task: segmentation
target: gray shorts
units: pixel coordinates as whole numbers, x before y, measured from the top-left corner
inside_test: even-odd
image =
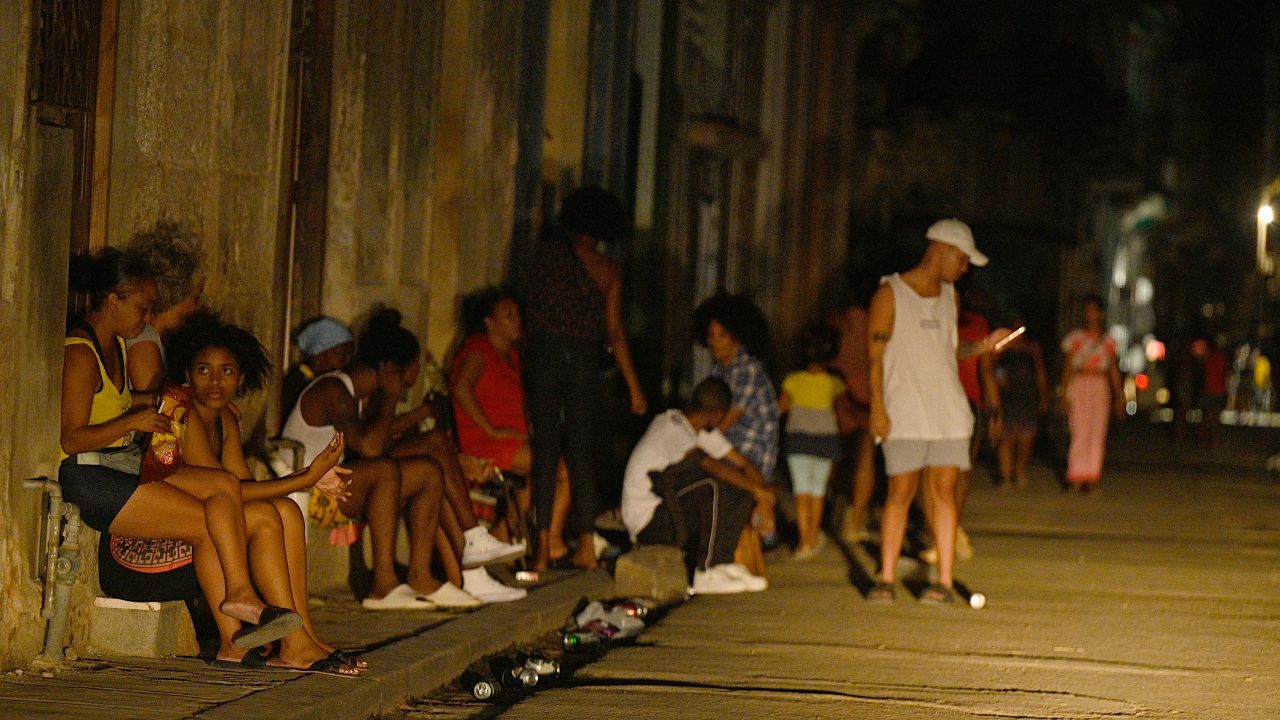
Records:
[[[920,470],[926,467],[942,467],[953,466],[962,471],[970,470],[969,438],[938,440],[904,439],[888,439],[882,443],[886,473],[890,477]]]

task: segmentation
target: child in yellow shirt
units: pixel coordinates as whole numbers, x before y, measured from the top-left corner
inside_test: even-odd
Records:
[[[827,370],[827,366],[835,356],[839,346],[839,337],[835,330],[824,324],[807,327],[802,334],[806,364],[803,370],[790,373],[783,381],[780,408],[787,415],[784,446],[796,504],[796,519],[799,538],[795,552],[796,559],[807,559],[817,554],[826,543],[820,531],[826,490],[834,462],[840,456],[840,439],[834,406],[835,400],[847,390],[844,381]]]

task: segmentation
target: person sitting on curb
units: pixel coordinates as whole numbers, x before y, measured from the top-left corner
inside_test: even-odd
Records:
[[[726,594],[767,589],[767,581],[732,561],[739,538],[756,507],[771,509],[775,500],[755,466],[734,448],[717,428],[731,408],[733,394],[727,383],[717,378],[708,378],[699,383],[684,410],[672,409],[657,416],[633,450],[625,470],[621,509],[623,521],[635,543],[693,546],[693,592],[700,594]]]
[[[142,450],[134,438],[134,433],[171,433],[173,420],[157,411],[152,393],[132,394],[127,381],[126,339],[137,337],[149,322],[157,290],[152,272],[137,257],[108,248],[97,255],[73,259],[71,286],[88,294],[89,311],[70,325],[64,344],[60,432],[62,459],[58,476],[65,498],[79,507],[85,524],[100,532],[147,539],[177,539],[192,545],[195,574],[210,606],[245,624],[230,640],[240,648],[251,648],[288,636],[302,625],[302,617],[292,610],[287,587],[263,587],[266,603],[250,578],[246,521],[239,480],[225,471],[189,466],[176,467],[161,478],[141,478]]]
[[[165,374],[165,352],[164,339],[200,307],[204,286],[204,279],[200,267],[202,257],[197,236],[181,225],[160,220],[150,231],[137,233],[130,240],[128,250],[146,265],[157,282],[157,299],[152,311],[152,320],[139,335],[126,341],[129,363],[128,372],[131,389],[135,392],[156,392],[162,387]]]
[[[408,583],[397,585],[392,552],[397,520],[393,506],[368,515],[375,553],[373,593],[362,602],[367,609],[406,609],[434,607],[471,608],[489,602],[517,599],[516,594],[483,571],[484,565],[510,560],[523,554],[524,546],[501,543],[476,522],[458,460],[449,442],[440,440],[442,433],[423,435],[410,432],[421,418],[417,410],[397,416],[395,407],[403,390],[415,382],[420,371],[420,346],[414,334],[401,326],[399,312],[385,308],[374,313],[357,343],[356,359],[349,368],[318,377],[303,392],[281,435],[303,443],[309,458],[324,427],[333,425],[345,433],[353,471],[353,506],[330,507],[346,518],[356,517],[366,502],[360,493],[361,478],[402,485],[390,502],[408,503],[410,510],[410,558]],[[431,551],[436,544],[449,577],[443,584],[432,576],[430,565]],[[426,487],[434,499],[420,504],[412,500]],[[460,500],[454,497],[457,484],[462,483]],[[317,516],[317,497],[313,494],[313,517]],[[379,492],[377,501],[388,502]]]
[[[479,524],[471,502],[468,481],[452,437],[441,429],[419,430],[419,423],[437,410],[430,399],[400,415],[394,411],[400,394],[376,393],[366,405],[365,411],[371,415],[389,411],[392,418],[386,427],[381,455],[398,460],[427,459],[435,463],[443,474],[443,495],[437,539],[438,556],[451,583],[482,602],[506,602],[522,599],[527,593],[521,589],[506,586],[491,576],[484,566],[515,560],[526,553],[524,542],[504,543]],[[403,370],[401,387],[407,389],[415,384],[422,369],[420,344],[412,332],[401,326],[401,315],[396,309],[382,307],[374,312],[357,340],[357,356],[377,364],[382,357],[391,357]]]
[[[343,369],[351,363],[355,354],[355,340],[349,329],[336,319],[326,316],[319,316],[303,324],[295,334],[295,343],[303,358],[287,370],[282,381],[280,407],[284,418],[288,418],[302,392],[312,380],[321,375]]]
[[[352,471],[349,497],[335,503],[312,492],[310,515],[320,526],[337,527],[363,517],[369,526],[373,559],[373,584],[361,606],[371,610],[430,610],[438,607],[465,608],[479,606],[479,602],[452,583],[442,583],[433,576],[431,566],[432,549],[436,539],[443,496],[444,475],[438,463],[426,457],[394,459],[383,456],[389,442],[389,430],[395,415],[395,404],[402,391],[407,371],[417,362],[418,347],[395,336],[388,343],[367,342],[350,367],[318,376],[304,389],[286,422],[281,435],[304,445],[304,462],[310,462],[335,431],[343,433],[349,453],[343,465]],[[396,572],[394,556],[397,527],[401,513],[405,511],[409,537],[408,582],[401,583]]]
[[[463,298],[461,319],[466,338],[455,355],[450,380],[458,446],[463,453],[490,461],[500,470],[529,479],[532,465],[532,458],[519,344],[523,336],[520,307],[514,295],[502,287],[489,287]],[[567,467],[562,459],[558,469],[550,523],[549,558],[552,567],[568,570],[571,564],[564,534],[571,503],[571,489]],[[527,516],[531,505],[532,485],[527,481],[519,491],[520,514]]]
[[[267,513],[276,547],[269,549],[275,570],[286,575],[294,606],[303,619],[303,628],[283,640],[280,654],[268,664],[353,676],[367,664],[323,641],[312,623],[308,605],[305,519],[299,506],[288,494],[312,488],[340,501],[347,493],[349,470],[335,466],[345,446],[339,434],[310,467],[284,477],[255,482],[242,448],[240,420],[230,407],[234,399],[264,388],[271,364],[265,349],[250,331],[222,320],[212,311],[198,311],[169,336],[168,380],[175,385],[167,394],[189,407],[189,425],[184,439],[184,462],[227,470],[241,479],[246,512],[251,508]]]

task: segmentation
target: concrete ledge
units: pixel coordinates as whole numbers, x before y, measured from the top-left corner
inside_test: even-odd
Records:
[[[156,658],[168,656],[197,656],[199,649],[190,615],[182,601],[162,602],[133,602],[112,598],[99,597],[95,599],[90,618],[89,653]]]
[[[618,558],[615,570],[615,588],[618,595],[651,598],[662,604],[674,603],[685,599],[688,591],[688,581],[684,552],[676,547],[660,545],[642,545]]]
[[[423,695],[452,680],[476,660],[560,628],[581,597],[601,598],[612,591],[612,579],[602,570],[579,574],[533,591],[527,599],[513,603],[491,605],[409,638],[361,655],[371,667],[357,679],[307,675],[199,713],[195,717],[210,720],[242,720],[246,718],[272,718],[276,720],[361,720],[375,714],[394,711],[404,700]]]

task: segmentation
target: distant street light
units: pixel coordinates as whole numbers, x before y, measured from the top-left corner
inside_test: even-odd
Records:
[[[1270,203],[1271,197],[1265,197],[1257,213],[1257,265],[1259,272],[1265,275],[1270,275],[1274,270],[1272,260],[1267,251],[1267,236],[1268,228],[1275,218],[1273,208]]]

